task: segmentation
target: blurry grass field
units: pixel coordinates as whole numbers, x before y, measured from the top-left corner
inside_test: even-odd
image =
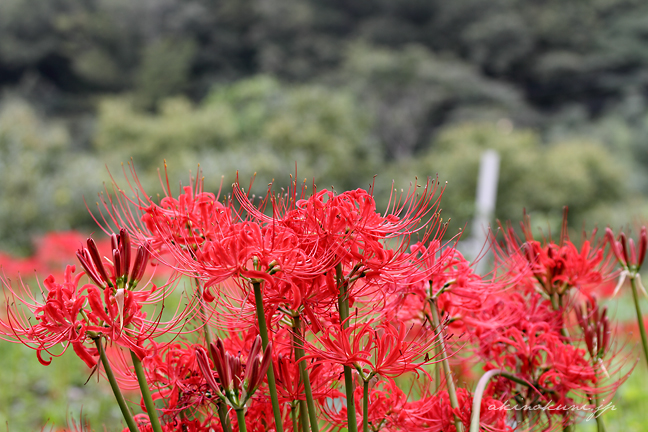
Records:
[[[67,418],[78,420],[81,415],[89,420],[94,429],[101,430],[101,425],[105,425],[108,431],[117,430],[121,422],[121,414],[106,382],[97,383],[96,377],[91,378],[85,385],[91,370],[70,350],[61,357],[55,358],[49,366],[43,366],[37,361],[35,351],[21,345],[8,343],[0,343],[0,424],[6,425],[8,431],[36,431],[47,425],[44,430],[56,430],[55,426],[65,426]]]

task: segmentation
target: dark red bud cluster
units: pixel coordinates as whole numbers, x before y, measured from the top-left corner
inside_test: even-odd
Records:
[[[143,277],[150,255],[147,247],[143,246],[139,246],[131,272],[130,266],[131,260],[131,244],[130,237],[125,229],[121,228],[119,235],[113,234],[111,236],[112,253],[114,272],[114,278],[110,278],[104,266],[96,244],[92,238],[87,238],[87,247],[78,250],[76,255],[89,278],[97,285],[103,289],[107,286],[119,288],[134,288]]]
[[[76,255],[89,278],[97,285],[103,289],[107,285],[112,287],[113,284],[108,276],[104,267],[96,244],[92,238],[87,238],[87,248],[78,249]]]
[[[545,251],[537,241],[528,241],[523,245],[524,255],[531,267],[531,271],[542,286],[543,290],[550,296],[556,293],[562,294],[559,287],[554,286],[554,280],[560,280],[566,269],[565,259],[556,245],[552,244],[547,245]]]
[[[297,392],[296,384],[298,384],[299,379],[293,379],[294,371],[290,369],[291,363],[289,358],[279,353],[275,369],[276,379],[279,384],[285,388],[290,391]]]
[[[233,356],[226,351],[223,343],[220,338],[209,346],[220,386],[216,383],[205,350],[201,347],[196,347],[196,357],[200,368],[211,390],[222,398],[226,399],[234,409],[241,409],[261,384],[267,372],[272,360],[272,343],[269,343],[262,354],[262,342],[260,336],[256,336],[248,355],[247,362],[244,367],[241,355]]]
[[[648,244],[648,236],[646,227],[644,225],[640,231],[638,248],[633,239],[627,239],[625,233],[620,232],[618,241],[616,240],[613,232],[610,228],[606,228],[606,238],[610,244],[612,252],[621,265],[627,270],[634,272],[638,272],[644,261]]]
[[[599,308],[596,300],[591,300],[581,307],[576,307],[576,317],[584,335],[584,339],[588,350],[592,358],[597,360],[603,358],[610,346],[610,334],[611,334],[609,321],[607,315],[607,307]]]
[[[221,397],[221,398],[225,398],[220,389],[220,388],[215,379],[210,364],[208,356],[205,350],[201,347],[196,347],[196,359],[199,367],[205,379],[210,390]]]

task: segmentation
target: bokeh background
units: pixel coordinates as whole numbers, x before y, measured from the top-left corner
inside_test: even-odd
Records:
[[[0,0],[0,251],[15,257],[33,256],[46,232],[68,230],[97,231],[83,200],[92,208],[110,173],[120,182],[123,164],[132,161],[146,189],[158,193],[158,170],[166,159],[171,182],[185,184],[201,165],[207,190],[231,184],[237,170],[244,183],[256,172],[255,192],[262,193],[273,179],[278,188],[288,183],[290,174],[339,190],[368,186],[375,181],[376,199],[384,207],[392,184],[406,188],[411,181],[437,175],[448,184],[441,204],[445,217],[452,217],[451,234],[467,226],[473,216],[479,156],[484,149],[496,149],[502,158],[495,217],[504,220],[520,221],[524,207],[536,223],[557,231],[564,206],[569,206],[571,227],[625,226],[642,220],[648,209],[648,3],[638,0],[357,0],[47,0]],[[118,417],[117,409],[88,396],[87,373],[79,362],[77,374],[69,378],[69,364],[48,367],[45,377],[15,372],[1,387],[26,390],[0,391],[0,419],[23,431],[50,418],[54,424],[82,408],[98,421]],[[17,362],[23,366],[36,363],[32,352],[0,346],[0,371]],[[647,399],[637,383],[622,388],[622,404]],[[617,413],[632,430],[633,409]],[[61,387],[67,378],[76,384]]]

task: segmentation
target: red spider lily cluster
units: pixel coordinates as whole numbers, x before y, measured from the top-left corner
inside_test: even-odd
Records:
[[[448,226],[442,222],[436,181],[413,185],[408,192],[393,193],[386,211],[378,212],[372,193],[361,189],[338,194],[292,183],[290,189],[255,200],[237,183],[226,197],[204,191],[198,179],[174,196],[167,182],[162,200],[149,199],[133,172],[130,191],[119,190],[103,203],[100,224],[110,239],[98,247],[93,238],[80,242],[76,254],[82,272],[69,265],[63,276],[48,276],[37,289],[3,278],[6,309],[0,315],[0,337],[35,348],[39,360],[46,366],[69,347],[90,367],[104,375],[110,383],[129,431],[358,431],[495,431],[568,429],[590,410],[607,403],[629,372],[600,297],[622,272],[640,287],[638,272],[646,253],[646,230],[642,229],[637,247],[622,234],[619,243],[610,229],[601,242],[593,236],[576,245],[563,232],[558,242],[534,240],[528,220],[522,225],[522,240],[511,227],[502,228],[503,240],[494,236],[495,269],[486,276],[474,273],[471,263],[455,248],[457,240],[443,241]],[[121,390],[140,391],[142,413],[136,414]],[[508,409],[513,405],[551,407],[540,411]],[[189,292],[178,301],[176,292]],[[614,270],[618,260],[623,272]]]

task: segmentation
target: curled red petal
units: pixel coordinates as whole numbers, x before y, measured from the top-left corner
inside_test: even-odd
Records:
[[[38,360],[42,365],[46,366],[50,365],[52,361],[52,357],[50,355],[50,359],[51,360],[47,361],[42,358],[41,352],[44,350],[40,349],[37,349],[37,356]]]

